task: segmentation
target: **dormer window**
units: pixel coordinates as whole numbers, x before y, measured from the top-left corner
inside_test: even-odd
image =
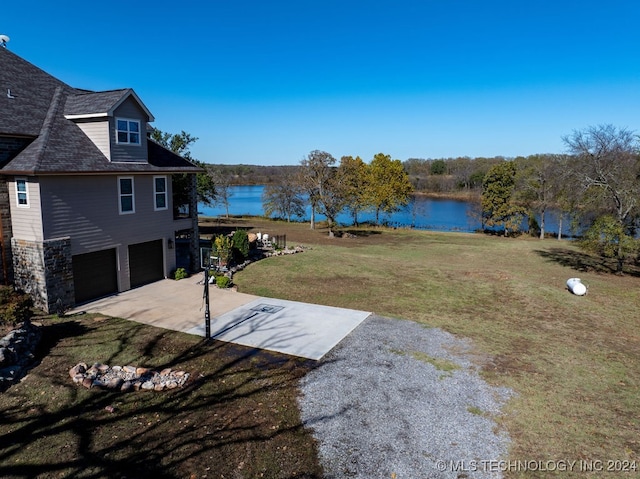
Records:
[[[140,145],[141,140],[140,135],[140,121],[136,120],[117,118],[116,121],[116,133],[117,143],[119,144]]]

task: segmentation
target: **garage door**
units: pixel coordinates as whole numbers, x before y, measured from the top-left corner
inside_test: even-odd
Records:
[[[75,299],[76,303],[80,303],[118,292],[117,276],[116,249],[109,249],[107,250],[72,256],[72,264],[74,281]]]
[[[163,244],[162,240],[153,241],[131,245],[128,247],[129,253],[130,280],[132,288],[156,281],[164,278],[163,257]]]

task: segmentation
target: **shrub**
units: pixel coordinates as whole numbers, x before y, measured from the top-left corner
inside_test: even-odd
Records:
[[[31,319],[33,302],[29,296],[24,293],[14,291],[10,286],[0,286],[0,324],[5,325],[11,325]]]
[[[227,236],[222,234],[215,237],[212,243],[212,246],[215,256],[217,256],[222,264],[227,264],[230,258],[232,250],[232,243],[231,239]]]
[[[190,276],[184,268],[177,268],[174,274],[174,279],[177,280],[185,279],[186,278]]]
[[[216,284],[219,288],[224,289],[225,289],[231,286],[231,279],[226,276],[222,275],[216,277]]]
[[[233,234],[232,241],[232,251],[234,260],[238,263],[242,263],[249,255],[249,244],[248,233],[244,230],[238,230]]]

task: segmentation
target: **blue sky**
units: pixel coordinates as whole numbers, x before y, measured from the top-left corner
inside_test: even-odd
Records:
[[[0,33],[10,35],[10,50],[73,86],[94,90],[132,87],[156,117],[155,127],[171,132],[187,131],[200,139],[192,148],[193,156],[208,163],[281,165],[296,164],[313,149],[325,150],[338,159],[344,155],[359,156],[368,162],[379,151],[398,159],[467,156],[513,156],[565,151],[561,137],[588,126],[605,123],[640,130],[640,1],[540,0],[445,0],[201,1],[105,2],[5,0],[0,6]]]

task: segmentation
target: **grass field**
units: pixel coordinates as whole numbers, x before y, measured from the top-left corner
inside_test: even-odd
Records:
[[[583,472],[589,466],[619,469],[640,456],[640,269],[630,265],[625,276],[612,275],[611,265],[583,254],[568,242],[380,229],[358,229],[348,238],[328,238],[326,231],[310,231],[307,225],[279,223],[256,218],[203,222],[202,233],[211,234],[240,227],[272,234],[286,234],[288,245],[303,244],[309,248],[303,253],[268,259],[253,264],[234,277],[240,292],[359,309],[436,326],[473,341],[476,357],[488,382],[513,388],[516,394],[497,421],[512,438],[510,461],[579,461],[572,472],[510,472],[507,477],[636,477],[638,472]],[[312,435],[301,424],[297,406],[298,380],[313,365],[295,358],[219,343],[111,318],[81,316],[61,319],[42,317],[45,339],[38,364],[23,381],[0,395],[0,477],[144,477],[321,478]],[[73,384],[66,371],[78,362],[94,360],[110,364],[132,364],[189,371],[193,378],[184,389],[162,393],[117,394],[83,389]],[[568,277],[580,276],[589,287],[589,295],[576,298],[564,288]]]
[[[377,314],[407,319],[442,328],[473,341],[486,378],[493,383],[511,387],[518,395],[510,402],[499,421],[513,439],[510,461],[582,461],[585,469],[602,461],[603,466],[622,467],[627,463],[607,461],[635,461],[640,470],[640,296],[640,269],[630,265],[625,276],[611,274],[615,266],[583,254],[569,242],[528,238],[510,239],[483,235],[374,229],[354,231],[356,238],[323,238],[306,253],[258,263],[235,277],[241,292],[373,311]],[[312,241],[306,226],[272,225],[272,234],[281,234],[286,228],[289,241]],[[589,286],[589,294],[580,298],[565,289],[566,279],[578,276]],[[606,477],[631,477],[640,472],[608,473]],[[586,477],[577,464],[574,477]],[[538,477],[549,477],[553,473],[544,471]],[[536,476],[529,471],[522,477]],[[595,470],[594,478],[603,473]]]

